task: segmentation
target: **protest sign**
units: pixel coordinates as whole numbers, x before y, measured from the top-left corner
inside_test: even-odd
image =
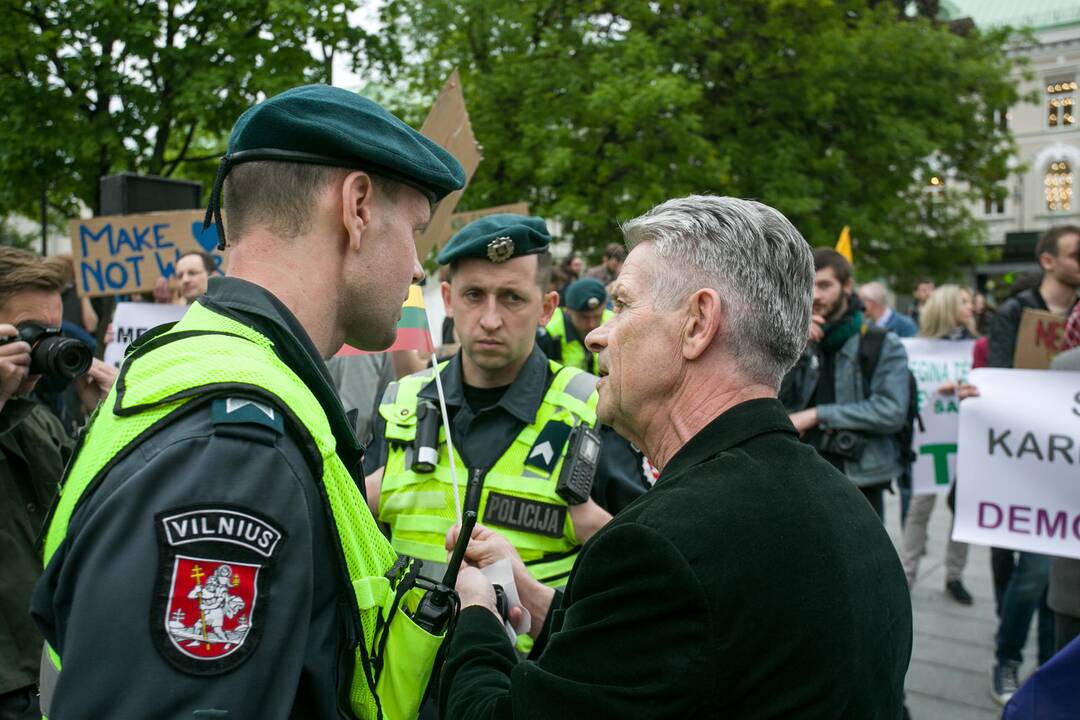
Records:
[[[463,167],[466,177],[466,185],[470,181],[481,159],[480,148],[473,133],[466,108],[459,76],[456,69],[447,80],[421,128],[420,132],[452,154]],[[464,190],[451,193],[438,203],[425,230],[416,236],[417,255],[423,262],[432,249],[446,242],[450,235],[450,222],[451,216]]]
[[[968,381],[980,388],[980,396],[963,401],[960,416],[958,443],[956,511],[953,536],[955,540],[1045,554],[1080,558],[1080,410],[1080,372],[986,369],[973,370]]]
[[[447,239],[468,224],[480,218],[497,213],[508,213],[528,216],[529,208],[528,203],[520,202],[511,204],[491,207],[468,212],[456,213],[450,216],[449,233]]]
[[[916,422],[913,448],[917,458],[912,467],[912,492],[917,495],[949,492],[955,473],[959,409],[959,401],[956,394],[944,395],[937,391],[945,383],[959,384],[966,381],[971,368],[974,340],[957,341],[916,338],[906,338],[901,340],[907,350],[910,368],[918,386],[917,406],[922,425]]]
[[[113,341],[106,346],[103,361],[111,366],[118,367],[130,343],[155,327],[180,320],[187,310],[187,305],[132,302],[121,302],[117,304],[112,323]]]
[[[204,212],[200,210],[186,210],[127,215],[104,216],[87,219],[73,219],[69,221],[69,229],[76,266],[76,288],[80,296],[96,296],[128,294],[152,290],[159,277],[172,278],[175,274],[175,264],[181,255],[194,251],[204,251],[214,255],[219,267],[223,270],[223,254],[217,251],[217,232],[213,225],[202,232]]]
[[[1049,312],[1025,308],[1017,334],[1013,365],[1014,369],[1048,369],[1054,356],[1064,350],[1064,330],[1066,318]]]

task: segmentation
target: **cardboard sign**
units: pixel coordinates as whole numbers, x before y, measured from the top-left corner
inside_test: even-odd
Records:
[[[958,385],[967,381],[971,369],[974,340],[953,341],[916,338],[906,338],[901,340],[907,350],[910,368],[918,386],[917,407],[923,426],[916,422],[913,446],[916,457],[912,467],[912,492],[917,495],[947,493],[951,487],[955,474],[960,402],[956,394],[946,395],[937,392],[944,383]]]
[[[1080,558],[1080,485],[1077,481],[1080,464],[1080,372],[997,369],[976,369],[970,374],[970,382],[979,388],[980,396],[963,401],[959,421],[956,510],[953,536],[955,540],[1038,553]]]
[[[217,232],[213,225],[202,233],[204,210],[187,210],[128,215],[104,216],[87,219],[73,219],[69,221],[69,230],[76,267],[75,282],[78,294],[85,297],[127,294],[150,291],[159,277],[173,278],[176,262],[183,254],[194,251],[204,251],[214,255],[220,269],[224,270],[224,255],[217,251]]]
[[[479,146],[473,133],[466,108],[458,73],[456,69],[446,82],[421,128],[420,132],[452,154],[461,163],[466,175],[466,185],[471,179],[482,157]],[[451,234],[450,223],[451,216],[464,190],[452,193],[439,202],[425,230],[416,236],[417,253],[421,261],[425,260],[432,249],[445,243]]]
[[[523,202],[491,207],[473,211],[451,214],[449,229],[449,234],[447,239],[470,223],[480,218],[497,213],[507,213],[523,215],[529,215],[529,205]],[[444,240],[439,246],[445,243]]]
[[[1017,336],[1013,365],[1015,369],[1048,369],[1054,356],[1065,350],[1064,341],[1064,331],[1066,318],[1049,312],[1025,308],[1023,312]]]
[[[158,326],[180,320],[186,312],[188,305],[133,302],[121,302],[117,304],[112,323],[113,341],[106,346],[103,362],[118,368],[128,346],[146,332]]]

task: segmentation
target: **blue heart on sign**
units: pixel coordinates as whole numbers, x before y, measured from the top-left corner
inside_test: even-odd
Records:
[[[212,252],[218,247],[218,237],[216,225],[212,224],[203,231],[203,222],[197,221],[192,223],[192,235],[200,245],[206,252]]]

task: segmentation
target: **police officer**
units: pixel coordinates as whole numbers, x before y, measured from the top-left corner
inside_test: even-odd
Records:
[[[48,526],[44,547],[46,570],[34,593],[32,612],[49,646],[42,668],[43,712],[56,718],[149,717],[367,718],[415,716],[439,640],[427,634],[404,639],[388,618],[398,596],[416,564],[394,553],[370,516],[357,481],[362,454],[322,362],[344,344],[375,350],[389,346],[409,284],[422,278],[412,234],[428,222],[433,202],[464,185],[462,168],[449,154],[370,100],[340,89],[314,85],[289,90],[243,113],[231,133],[207,212],[224,241],[219,205],[223,188],[230,244],[229,277],[215,278],[179,323],[147,333],[128,351],[119,378],[83,438]]]
[[[604,287],[597,279],[584,278],[570,283],[565,292],[565,307],[557,308],[538,336],[538,343],[549,358],[566,366],[578,368],[594,374],[598,374],[597,355],[586,348],[584,341],[587,334],[609,320],[613,313],[607,308],[607,295]]]
[[[477,509],[480,523],[499,528],[518,548],[534,576],[556,586],[564,583],[582,543],[646,488],[641,455],[609,428],[600,428],[601,447],[597,456],[578,458],[598,466],[591,494],[578,503],[566,500],[555,488],[574,442],[574,428],[596,426],[596,376],[549,361],[535,345],[535,328],[549,319],[557,303],[557,293],[544,293],[551,269],[548,231],[542,218],[498,213],[478,220],[459,231],[438,255],[438,263],[449,266],[448,281],[441,286],[444,303],[461,340],[461,350],[440,370],[456,457],[451,458],[443,428],[434,436],[424,426],[437,416],[438,393],[432,369],[409,376],[388,387],[380,405],[374,433],[381,441],[366,456],[369,502],[377,518],[389,527],[392,543],[397,550],[432,562],[445,560],[444,535],[456,519],[450,464],[454,461],[464,509]],[[437,436],[437,457],[424,449],[424,438]]]

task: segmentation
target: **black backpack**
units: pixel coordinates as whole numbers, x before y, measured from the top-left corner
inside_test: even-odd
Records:
[[[903,427],[895,435],[899,450],[900,461],[905,470],[908,465],[914,462],[917,456],[914,450],[914,428],[917,421],[921,432],[925,430],[918,406],[918,391],[916,379],[908,368],[909,399]],[[883,328],[872,326],[864,331],[861,337],[858,354],[860,367],[863,378],[865,395],[869,398],[871,381],[879,360],[887,331]]]

